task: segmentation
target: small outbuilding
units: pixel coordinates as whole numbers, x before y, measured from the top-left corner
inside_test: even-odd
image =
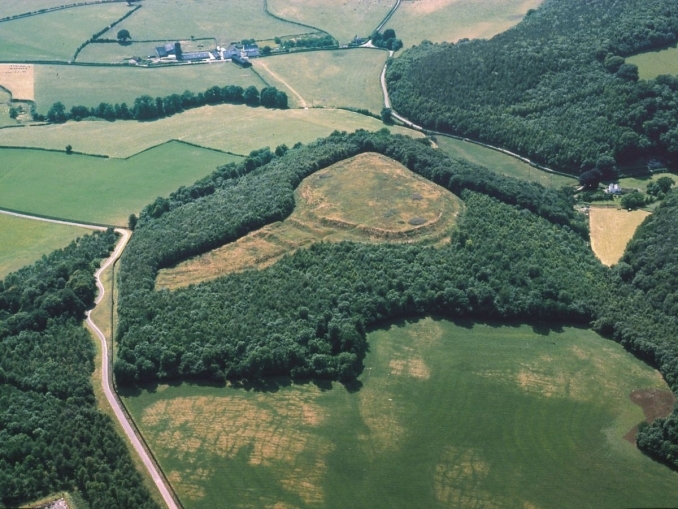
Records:
[[[258,45],[254,44],[252,45],[245,45],[242,51],[243,55],[249,58],[258,57],[260,56],[260,53]]]
[[[231,58],[232,62],[244,68],[251,67],[252,63],[245,57],[243,57],[239,55],[233,55]]]
[[[171,55],[175,55],[175,43],[167,43],[166,45],[155,47],[156,55],[160,58],[166,58]]]

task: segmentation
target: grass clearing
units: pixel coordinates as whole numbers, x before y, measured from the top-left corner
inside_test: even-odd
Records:
[[[577,179],[541,171],[515,158],[494,150],[472,143],[445,137],[438,136],[436,143],[439,147],[453,157],[461,158],[483,166],[499,174],[532,182],[537,182],[546,187],[558,189],[564,186],[573,186],[578,184]]]
[[[368,37],[388,13],[395,3],[395,0],[346,0],[339,2],[328,0],[268,0],[268,9],[274,14],[288,20],[295,21],[319,28],[329,33],[342,44],[349,43],[355,36]]]
[[[91,232],[82,228],[50,223],[0,214],[0,279],[28,264],[32,263],[55,250],[65,247],[72,241]]]
[[[678,184],[678,175],[673,173],[663,172],[661,173],[655,173],[651,175],[636,177],[623,178],[618,180],[618,182],[622,188],[629,189],[638,189],[645,193],[648,185],[662,177],[668,177],[674,179]]]
[[[123,16],[131,8],[123,3],[110,3],[78,7],[5,22],[1,23],[2,37],[0,41],[0,60],[43,60],[47,61],[56,60],[67,61],[71,59],[77,47],[102,29]]]
[[[591,243],[592,250],[604,265],[611,266],[617,263],[624,254],[627,245],[638,227],[651,213],[641,210],[630,211],[614,208],[591,207],[589,211]]]
[[[265,79],[273,85],[283,90],[288,86],[294,89],[305,101],[309,107],[344,107],[363,108],[379,114],[383,106],[383,97],[379,79],[387,56],[385,52],[366,49],[297,53],[253,61],[255,67]],[[295,94],[288,93],[289,99],[296,100]],[[283,79],[282,84],[277,77]]]
[[[10,92],[13,100],[22,100],[31,101],[35,99],[34,88],[34,66],[30,64],[0,64],[0,86]]]
[[[366,153],[337,163],[306,178],[295,192],[296,208],[289,218],[251,233],[237,241],[159,272],[155,287],[173,289],[249,268],[262,268],[272,264],[283,256],[316,242],[348,240],[362,242],[414,242],[437,243],[447,241],[461,207],[461,201],[448,191],[413,173],[399,163],[378,154]]]
[[[419,44],[424,40],[435,42],[455,42],[463,38],[490,38],[506,30],[520,22],[529,9],[537,8],[544,0],[403,0],[395,14],[384,27],[394,29],[406,48]]]
[[[245,154],[267,145],[273,148],[284,143],[291,147],[297,142],[307,143],[329,135],[335,130],[352,132],[358,129],[377,131],[385,127],[382,122],[373,118],[343,110],[316,109],[304,110],[274,110],[231,105],[219,105],[198,108],[167,118],[151,122],[121,121],[88,121],[5,130],[0,138],[0,146],[16,146],[62,150],[70,143],[75,151],[119,157],[129,157],[141,151],[173,139],[177,139],[202,146],[240,154]],[[390,127],[391,132],[421,137],[421,133],[400,127]]]
[[[524,325],[502,326],[495,324],[455,325],[449,322],[427,319],[373,331],[360,391],[350,393],[338,384],[319,387],[311,383],[290,385],[282,381],[270,391],[229,387],[219,388],[184,384],[129,391],[124,400],[187,508],[233,507],[516,507],[574,507],[674,506],[678,500],[678,474],[646,457],[622,437],[644,418],[643,410],[629,399],[635,389],[669,390],[659,374],[624,351],[621,347],[587,330],[572,328],[545,330]]]
[[[218,166],[238,159],[230,155],[177,143],[169,143],[137,155],[127,160],[109,159],[79,155],[22,149],[0,149],[0,207],[68,219],[126,226],[129,215],[139,211],[158,196],[165,196],[182,185],[188,185],[213,171]]]
[[[647,80],[653,79],[660,75],[678,75],[678,47],[674,44],[672,47],[643,53],[626,58],[627,63],[638,65],[639,78]]]
[[[145,0],[141,9],[118,25],[114,30],[127,29],[135,40],[175,40],[210,37],[216,38],[219,45],[246,39],[270,39],[275,37],[309,32],[308,28],[276,19],[264,12],[264,0],[237,1],[233,0],[203,0],[199,2],[177,2],[173,0]]]
[[[102,101],[113,104],[125,102],[131,107],[135,99],[141,95],[164,96],[189,90],[197,94],[212,86],[238,85],[244,88],[253,85],[260,89],[265,85],[262,81],[252,70],[242,69],[230,63],[217,64],[187,65],[150,69],[138,67],[102,67],[47,65],[36,66],[35,77],[35,98],[38,112],[45,114],[54,102],[61,101],[69,110],[73,105],[98,106]]]

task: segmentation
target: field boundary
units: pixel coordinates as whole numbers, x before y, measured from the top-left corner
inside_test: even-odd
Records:
[[[127,3],[129,0],[95,0],[91,1],[71,4],[65,4],[65,5],[46,8],[36,11],[32,11],[2,18],[0,18],[0,23],[36,16],[62,10],[92,5],[97,5],[111,3]]]
[[[299,22],[289,20],[275,14],[271,13],[268,7],[268,0],[264,0],[263,5],[263,9],[266,14],[271,17],[279,21],[293,24],[307,28],[311,29],[317,32],[326,34],[336,41],[336,39],[329,33],[317,27]]]
[[[37,150],[49,152],[53,152],[66,154],[68,153],[64,150],[40,147],[20,146],[0,145],[0,151],[4,149],[25,150]],[[81,155],[106,159],[110,159],[110,156],[105,154],[98,154],[82,152],[73,150],[70,154],[77,155]],[[13,128],[16,127],[28,127],[24,125],[17,125],[15,126],[4,126]],[[40,124],[42,125],[30,126],[31,127],[40,127],[49,125],[53,124]]]
[[[100,31],[95,33],[91,38],[87,40],[83,43],[76,49],[72,59],[71,58],[72,63],[76,61],[79,54],[86,46],[97,41],[99,37],[111,30],[116,26],[129,17],[141,9],[142,5],[138,5],[127,12],[121,17]]]
[[[119,159],[124,160],[128,160],[153,149],[161,147],[164,145],[175,142],[178,143],[193,147],[238,157],[246,158],[246,155],[234,153],[229,151],[225,151],[217,148],[203,146],[196,143],[189,142],[184,140],[176,139],[170,139],[168,140],[146,148],[138,152],[126,157]],[[83,155],[89,155],[88,153]],[[104,156],[108,158],[110,156]]]
[[[57,224],[63,224],[92,229],[104,230],[110,228],[126,228],[126,226],[115,225],[70,219],[30,212],[4,207],[0,207],[0,214],[4,214],[27,219],[42,220],[40,221],[51,222]]]
[[[391,18],[399,7],[400,5],[402,0],[397,0],[395,4],[389,12],[382,21],[376,28],[373,32],[379,32],[383,27]]]

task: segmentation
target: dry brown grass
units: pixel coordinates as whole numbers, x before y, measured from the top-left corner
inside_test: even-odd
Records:
[[[363,242],[425,242],[433,244],[445,239],[454,225],[461,206],[459,199],[444,189],[413,173],[395,161],[375,153],[366,153],[336,164],[305,179],[295,193],[297,207],[291,216],[284,221],[269,225],[234,242],[168,269],[160,270],[155,287],[173,289],[251,268],[263,268],[272,264],[285,255],[316,242],[349,240]],[[417,217],[423,224],[413,225],[409,222]]]
[[[650,213],[641,210],[631,211],[609,208],[597,208],[591,207],[590,214],[591,246],[595,254],[604,265],[611,266],[618,262],[623,255],[627,245],[638,227]]]
[[[448,446],[443,452],[439,463],[436,467],[434,477],[434,483],[436,498],[447,507],[484,508],[499,508],[501,505],[496,497],[480,488],[489,473],[489,465],[472,449],[458,449]]]
[[[0,64],[0,86],[11,92],[13,100],[21,100],[34,101],[34,66],[31,64]]]

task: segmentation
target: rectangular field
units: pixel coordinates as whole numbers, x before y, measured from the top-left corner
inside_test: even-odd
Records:
[[[437,139],[437,145],[452,157],[462,158],[483,166],[499,174],[532,182],[537,182],[546,187],[558,189],[564,186],[572,186],[577,185],[577,179],[554,174],[539,170],[515,158],[494,150],[472,143],[440,136]]]
[[[306,107],[350,107],[367,109],[378,114],[383,106],[383,97],[380,85],[380,75],[387,57],[386,52],[365,49],[298,53],[285,55],[253,61],[255,67],[265,79],[278,88],[286,91],[290,99],[295,100],[297,106]]]
[[[630,211],[614,208],[591,207],[589,212],[590,222],[591,248],[604,265],[611,266],[617,263],[623,255],[628,243],[632,238],[638,227],[651,213],[641,210]]]
[[[342,110],[317,109],[303,110],[273,110],[230,105],[200,107],[168,118],[150,122],[124,121],[109,122],[103,121],[88,121],[4,130],[0,139],[0,146],[42,148],[62,150],[69,144],[77,151],[93,154],[102,154],[114,157],[128,157],[150,147],[175,139],[238,154],[247,154],[252,150],[267,146],[274,148],[283,143],[291,147],[297,142],[307,143],[329,135],[335,130],[352,132],[358,129],[376,131],[384,127],[383,123],[373,118]],[[391,132],[421,137],[419,132],[397,127],[391,127]]]
[[[158,196],[165,196],[182,185],[188,185],[213,171],[216,167],[238,159],[226,154],[176,143],[170,143],[137,155],[127,160],[111,159],[27,149],[0,149],[0,207],[72,220],[76,220],[126,226],[129,215],[138,212]]]
[[[538,7],[544,0],[404,0],[385,27],[394,29],[406,48],[426,40],[433,42],[455,42],[463,38],[489,38],[517,24],[524,16],[529,9]]]
[[[141,95],[164,96],[189,90],[197,94],[212,86],[238,85],[245,88],[251,85],[262,88],[265,83],[251,70],[243,69],[227,62],[219,64],[184,65],[173,67],[164,67],[151,69],[131,66],[117,67],[105,67],[41,65],[35,67],[35,98],[38,112],[45,114],[54,102],[61,101],[69,110],[72,105],[98,106],[101,102],[114,103],[126,102],[128,106],[132,106],[135,99]]]
[[[646,80],[653,79],[660,75],[666,74],[670,75],[674,75],[678,74],[678,47],[675,46],[657,51],[651,51],[626,58],[627,63],[638,65],[639,77]]]
[[[290,21],[295,21],[321,29],[329,33],[338,40],[340,44],[349,43],[355,36],[368,37],[388,13],[395,3],[395,0],[347,0],[340,2],[329,0],[268,0],[268,8],[274,14]]]
[[[524,508],[577,507],[672,506],[678,499],[678,474],[644,456],[623,437],[644,418],[643,411],[630,400],[631,391],[640,390],[666,397],[665,411],[670,412],[673,398],[661,376],[613,343],[587,330],[557,326],[549,331],[524,325],[462,324],[426,319],[413,323],[401,323],[369,333],[370,347],[359,389],[350,391],[337,384],[290,383],[284,380],[268,382],[268,388],[218,388],[183,384],[130,391],[123,399],[186,507],[197,509],[218,507],[391,508],[507,507]]]
[[[8,274],[36,261],[44,255],[68,245],[72,240],[90,233],[90,230],[70,226],[55,224],[34,220],[19,218],[0,213],[0,281]]]
[[[71,59],[77,47],[102,29],[123,16],[130,8],[124,3],[111,3],[85,6],[42,14],[1,23],[0,28],[2,35],[0,39],[0,60],[18,61],[29,60],[56,60],[67,61]]]
[[[35,97],[34,92],[34,66],[30,64],[0,64],[0,86],[10,92],[13,100],[22,100],[33,101]]]

